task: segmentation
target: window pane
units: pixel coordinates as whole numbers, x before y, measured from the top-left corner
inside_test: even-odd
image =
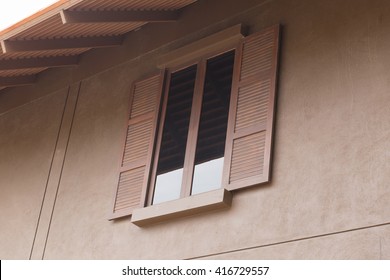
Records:
[[[163,129],[162,139],[158,161],[157,174],[153,200],[153,204],[176,199],[180,197],[184,161],[189,125],[196,74],[197,67],[194,65],[174,73],[171,76],[166,112]]]
[[[221,183],[224,157],[224,153],[228,118],[231,88],[234,60],[234,50],[208,60],[207,65],[202,105],[195,160],[194,175],[192,189],[192,194],[195,194],[221,188]]]
[[[224,157],[219,158],[195,165],[194,174],[192,193],[193,195],[196,194],[220,188],[221,184]]]
[[[156,187],[154,195],[154,199],[153,204],[155,204],[180,198],[182,178],[183,172],[183,168],[179,168],[181,169],[174,170],[163,174],[157,175],[156,182]]]

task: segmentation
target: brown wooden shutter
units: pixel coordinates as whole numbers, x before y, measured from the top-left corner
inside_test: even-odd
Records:
[[[156,75],[134,83],[132,88],[129,112],[129,119],[125,138],[122,158],[119,171],[118,182],[114,195],[110,220],[130,215],[132,214],[133,209],[144,206],[148,180],[150,171],[150,164],[152,156],[158,112],[163,83],[163,73]]]
[[[236,53],[236,62],[233,77],[232,92],[225,154],[224,187],[231,190],[247,187],[270,181],[270,168],[272,141],[274,112],[279,36],[279,26],[275,26],[244,38]]]

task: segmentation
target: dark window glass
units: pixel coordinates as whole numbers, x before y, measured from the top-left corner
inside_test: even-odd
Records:
[[[200,193],[211,190],[220,188],[221,185],[227,127],[232,80],[234,60],[234,50],[207,60],[206,72],[203,95],[200,121],[195,158],[195,163],[192,190],[192,194]]]
[[[171,78],[168,95],[168,101],[166,110],[161,144],[156,175],[157,174],[154,192],[153,204],[180,198],[184,161],[192,104],[197,67],[198,66],[194,65],[185,69],[172,73]]]

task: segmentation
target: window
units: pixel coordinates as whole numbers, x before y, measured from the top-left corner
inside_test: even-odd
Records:
[[[118,184],[115,190],[111,219],[131,215],[133,210],[142,207],[152,208],[162,203],[186,198],[217,189],[237,190],[269,181],[272,141],[279,30],[277,25],[242,39],[237,47],[213,56],[202,56],[195,62],[184,67],[168,70],[165,77],[162,73],[134,83],[131,96],[128,121],[118,179]]]
[[[169,73],[166,99],[164,103],[162,120],[164,123],[159,142],[156,159],[157,166],[152,178],[151,185],[153,192],[151,204],[154,204],[208,191],[221,187],[227,126],[230,100],[231,87],[235,52],[230,51],[217,56],[200,60],[197,64]]]

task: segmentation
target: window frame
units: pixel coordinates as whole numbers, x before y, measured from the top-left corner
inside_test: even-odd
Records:
[[[237,61],[237,50],[239,46],[228,46],[221,48],[217,51],[210,52],[191,59],[183,64],[165,69],[164,89],[162,93],[158,124],[155,141],[155,147],[153,155],[152,164],[150,175],[150,179],[147,185],[148,188],[145,207],[153,205],[153,200],[157,174],[157,169],[165,119],[168,102],[170,84],[172,74],[176,72],[192,66],[197,65],[196,77],[192,102],[190,119],[184,159],[182,181],[181,186],[180,199],[191,196],[192,184],[195,165],[195,158],[202,107],[207,66],[208,60],[233,50],[234,52],[234,57],[232,77],[233,77]],[[225,172],[225,165],[228,164],[226,157],[224,158],[222,177]],[[225,138],[225,145],[224,156],[227,152],[227,135]],[[223,180],[222,178],[221,185],[218,189],[223,188]],[[229,107],[229,112],[232,106],[230,102]],[[230,91],[230,96],[232,96],[232,87]]]

